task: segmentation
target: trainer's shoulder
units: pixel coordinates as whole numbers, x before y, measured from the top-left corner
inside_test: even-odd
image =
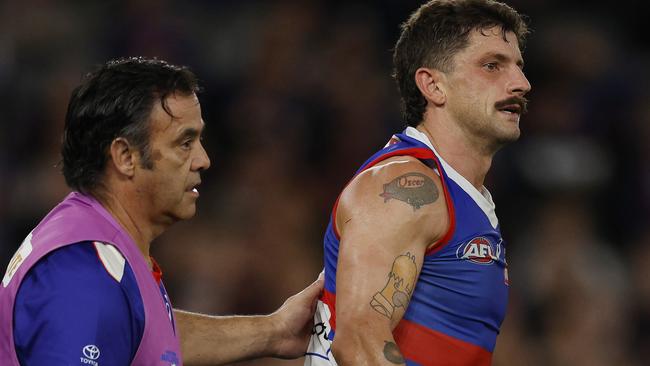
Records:
[[[57,350],[57,364],[73,364],[84,345],[95,345],[101,349],[104,363],[125,365],[131,362],[142,337],[145,321],[144,308],[133,273],[123,256],[110,244],[84,241],[59,248],[42,257],[26,274],[17,293],[14,308],[14,334],[17,354],[24,364],[53,364],[51,349]]]
[[[94,279],[101,283],[105,282],[109,286],[113,284],[122,282],[128,264],[122,253],[112,244],[95,241],[84,241],[64,246],[49,253],[38,261],[29,272],[40,272],[47,271],[49,277],[53,280],[60,278],[64,278],[68,280],[81,277],[88,280]]]

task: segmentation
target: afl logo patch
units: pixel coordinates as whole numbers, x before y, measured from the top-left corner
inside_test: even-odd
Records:
[[[489,265],[499,260],[501,253],[501,243],[493,244],[486,237],[476,237],[465,244],[458,247],[457,252],[457,258],[467,260],[478,264]]]

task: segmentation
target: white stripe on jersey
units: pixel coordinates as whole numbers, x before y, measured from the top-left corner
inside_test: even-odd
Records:
[[[99,258],[103,264],[107,271],[117,282],[121,282],[124,273],[125,263],[125,258],[114,246],[110,244],[106,244],[99,242],[94,242],[94,245],[97,251]]]

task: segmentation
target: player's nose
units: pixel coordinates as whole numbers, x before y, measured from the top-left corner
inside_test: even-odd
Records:
[[[508,92],[511,94],[518,95],[522,96],[526,94],[530,91],[532,87],[529,81],[525,75],[522,69],[518,67],[513,69],[516,70],[512,74],[508,86]]]

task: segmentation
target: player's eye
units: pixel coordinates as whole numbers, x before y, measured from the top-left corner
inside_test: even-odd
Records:
[[[494,62],[490,62],[483,65],[483,66],[486,70],[491,71],[496,71],[500,68],[499,67],[498,63]]]

